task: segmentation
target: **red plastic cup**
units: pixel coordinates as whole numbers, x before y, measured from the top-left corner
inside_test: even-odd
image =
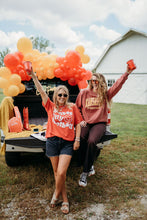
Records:
[[[30,74],[32,71],[32,63],[29,61],[25,61],[23,62],[26,72],[28,72]]]
[[[132,70],[136,69],[136,67],[134,63],[133,59],[132,59],[127,62],[128,66],[129,69]]]

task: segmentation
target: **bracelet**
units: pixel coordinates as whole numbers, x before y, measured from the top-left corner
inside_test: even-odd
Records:
[[[80,142],[80,138],[75,138],[75,142],[76,141]]]

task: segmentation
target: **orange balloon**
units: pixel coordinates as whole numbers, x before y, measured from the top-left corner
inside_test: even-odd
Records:
[[[19,94],[19,90],[18,86],[14,85],[10,85],[8,88],[8,92],[9,96],[17,96]]]
[[[39,50],[35,49],[33,49],[32,52],[33,56],[37,55],[38,56],[39,55],[40,57],[40,53]]]
[[[0,77],[2,77],[6,79],[9,79],[11,75],[11,72],[9,68],[7,67],[1,67],[0,70]]]
[[[86,64],[90,61],[90,57],[86,54],[83,54],[81,57],[81,62],[85,64]]]
[[[3,88],[3,93],[5,96],[9,96],[8,89],[6,87],[4,90]]]
[[[9,79],[11,84],[16,85],[18,86],[21,82],[21,77],[17,74],[12,74],[10,78],[11,79]]]
[[[49,54],[45,52],[43,52],[42,51],[41,56],[47,56]]]
[[[82,45],[78,45],[80,46],[77,46],[75,50],[80,53],[81,56],[83,54],[85,50],[83,46]]]
[[[26,53],[24,56],[24,60],[27,61],[31,61],[32,63],[33,59],[33,55],[30,51],[30,53]]]
[[[19,39],[17,43],[17,49],[24,54],[29,53],[31,52],[33,47],[32,43],[30,39],[26,37],[23,37]]]
[[[38,80],[42,80],[42,76],[40,75],[36,76],[38,77]]]
[[[18,85],[19,91],[19,93],[23,93],[25,90],[25,85],[21,83]]]
[[[9,83],[8,80],[2,77],[0,77],[0,88],[4,89],[5,88],[7,87]]]
[[[50,69],[47,71],[47,78],[52,79],[55,77],[54,72],[54,70]]]

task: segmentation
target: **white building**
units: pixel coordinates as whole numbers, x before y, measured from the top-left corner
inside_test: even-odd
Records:
[[[117,95],[113,98],[113,102],[126,103],[143,104],[147,104],[147,34],[131,29],[124,35],[114,42],[112,42],[104,52],[95,65],[93,69],[94,72],[98,72],[103,73],[108,83],[108,86],[110,86],[125,72],[127,64],[125,63],[132,58],[137,67],[129,77]]]

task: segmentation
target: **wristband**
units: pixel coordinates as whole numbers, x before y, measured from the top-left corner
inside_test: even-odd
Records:
[[[80,142],[80,138],[75,138],[75,142],[76,141]]]

